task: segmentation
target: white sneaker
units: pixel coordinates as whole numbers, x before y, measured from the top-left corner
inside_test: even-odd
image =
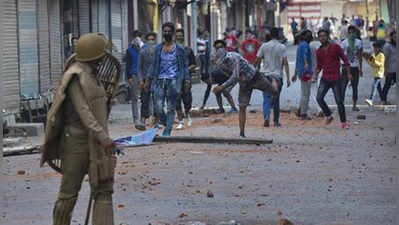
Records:
[[[190,127],[192,126],[192,121],[191,117],[188,117],[187,120],[187,126]]]
[[[365,100],[365,101],[369,106],[373,106],[373,104],[372,100],[368,99]]]
[[[183,121],[179,121],[178,126],[177,124],[176,130],[183,130],[184,128],[184,122]]]

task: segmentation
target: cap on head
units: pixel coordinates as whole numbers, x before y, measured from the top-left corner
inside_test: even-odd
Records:
[[[105,36],[98,33],[89,33],[82,35],[78,40],[76,46],[76,60],[82,62],[87,62],[96,60],[104,56],[105,54],[105,49],[110,45]]]

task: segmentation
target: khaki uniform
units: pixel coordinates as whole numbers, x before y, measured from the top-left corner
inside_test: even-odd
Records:
[[[63,174],[59,193],[53,212],[53,225],[70,225],[72,213],[85,175],[89,174],[92,196],[94,200],[93,215],[93,225],[114,225],[112,199],[114,178],[115,156],[111,156],[105,155],[104,147],[110,139],[108,134],[107,121],[108,110],[107,109],[107,97],[102,83],[96,80],[94,72],[91,66],[87,63],[75,62],[65,71],[53,105],[48,114],[45,143],[43,147],[43,152],[41,164],[57,158],[61,159],[61,173]]]

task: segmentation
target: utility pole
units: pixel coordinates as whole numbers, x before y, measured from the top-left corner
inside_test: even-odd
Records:
[[[212,0],[210,4],[211,4],[210,9],[211,26],[210,33],[210,40],[209,40],[211,44],[208,46],[212,46],[212,42],[213,44],[216,39],[217,41],[218,35],[218,25],[219,27],[218,21],[216,0]]]
[[[138,4],[137,0],[133,0],[133,8],[134,24],[134,30],[138,30]]]
[[[369,13],[368,0],[365,0],[366,8],[366,33],[367,31],[367,30],[370,25],[369,17]]]
[[[192,23],[191,29],[192,33],[191,45],[193,49],[195,55],[197,55],[197,26],[198,28],[197,22],[198,24],[197,17],[197,0],[193,0],[191,7],[192,11],[191,19]]]

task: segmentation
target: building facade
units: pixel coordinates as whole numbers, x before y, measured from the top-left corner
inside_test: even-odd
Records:
[[[29,99],[36,99],[58,85],[63,69],[64,62],[74,49],[74,39],[85,33],[92,32],[99,32],[104,34],[111,40],[118,51],[114,52],[117,58],[122,59],[122,51],[127,47],[128,39],[128,0],[11,0],[3,0],[2,4],[5,17],[1,22],[4,30],[4,47],[3,51],[4,57],[1,67],[4,72],[3,79],[5,109],[9,112],[18,112],[22,101]]]

